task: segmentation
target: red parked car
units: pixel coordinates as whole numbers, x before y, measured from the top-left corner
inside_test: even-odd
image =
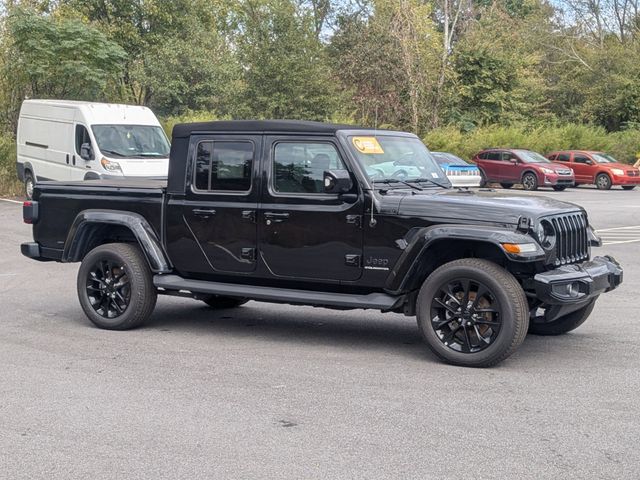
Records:
[[[606,153],[593,151],[566,151],[554,152],[548,155],[549,159],[556,162],[561,163],[573,169],[575,174],[575,185],[586,184],[595,184],[598,189],[609,189],[614,185],[619,185],[626,190],[633,190],[640,182],[640,170],[630,165],[620,163],[614,158]]]
[[[566,165],[552,162],[537,152],[523,149],[486,149],[475,155],[472,161],[476,163],[480,169],[485,183],[493,182],[500,183],[503,188],[510,188],[515,184],[522,184],[525,190],[535,190],[539,187],[546,186],[561,191],[574,184],[574,172]]]

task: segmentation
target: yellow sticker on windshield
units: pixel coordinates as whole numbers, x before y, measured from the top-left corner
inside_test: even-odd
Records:
[[[359,152],[367,154],[383,154],[384,152],[378,141],[375,137],[353,137],[352,141],[354,146]]]

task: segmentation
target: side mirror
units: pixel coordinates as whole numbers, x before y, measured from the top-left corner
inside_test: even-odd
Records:
[[[509,163],[510,162],[514,164],[517,164],[518,163],[518,159],[514,157],[510,157],[509,159]]]
[[[330,170],[324,172],[324,192],[327,193],[333,194],[348,193],[353,187],[353,183],[350,175],[347,170]]]
[[[588,165],[593,165],[593,161],[589,159],[587,159],[585,163]]]
[[[80,156],[83,160],[87,161],[95,159],[94,158],[92,148],[90,143],[84,143],[81,145],[80,152]]]

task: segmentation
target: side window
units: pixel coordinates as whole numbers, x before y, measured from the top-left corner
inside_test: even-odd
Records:
[[[334,145],[329,143],[309,142],[281,142],[276,144],[273,153],[273,187],[277,193],[309,193],[313,194],[324,193],[324,171],[331,170],[346,169]]]
[[[590,163],[589,158],[583,155],[580,155],[574,154],[574,161],[575,163],[586,164]]]
[[[515,157],[509,152],[501,152],[501,161],[506,162],[508,162],[511,158]]]
[[[499,152],[487,152],[486,157],[487,160],[498,161],[502,160],[501,159],[501,153]]]
[[[478,158],[482,160],[486,160],[487,158],[487,153],[485,152],[483,152],[478,155]]]
[[[215,141],[205,141],[198,144],[196,154],[194,181],[195,188],[200,191],[224,192],[228,191],[239,192],[248,192],[251,187],[252,168],[254,153],[253,143],[249,142]]]
[[[75,131],[75,154],[80,155],[81,148],[82,144],[87,143],[91,143],[88,131],[83,125],[77,124]]]
[[[556,160],[558,156],[557,154],[551,154],[553,155],[549,155],[548,158],[551,161],[556,161]]]
[[[566,153],[561,153],[556,156],[555,161],[565,162],[569,162],[570,160],[570,155]],[[553,158],[552,160],[554,160]]]

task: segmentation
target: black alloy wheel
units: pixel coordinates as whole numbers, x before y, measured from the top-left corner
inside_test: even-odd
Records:
[[[92,308],[99,315],[107,319],[113,319],[123,314],[127,309],[129,305],[131,297],[130,281],[125,270],[124,265],[108,260],[101,260],[96,261],[89,270],[86,280],[86,286],[87,294]]]
[[[525,338],[529,323],[529,312],[527,300],[523,289],[512,274],[497,264],[483,259],[465,258],[452,261],[439,267],[426,279],[419,293],[416,304],[418,326],[429,349],[441,359],[451,364],[470,367],[489,367],[499,363],[513,353]]]
[[[137,245],[124,243],[112,243],[98,246],[89,252],[84,258],[78,271],[77,284],[78,297],[83,311],[92,323],[101,328],[113,330],[124,330],[134,328],[142,324],[152,314],[157,298],[157,291],[153,283],[153,276],[145,256]]]
[[[441,285],[431,304],[431,325],[441,342],[450,349],[464,353],[475,353],[483,350],[493,343],[499,334],[502,323],[502,313],[494,295],[488,286],[476,280],[468,279],[457,279]]]
[[[522,179],[522,184],[524,189],[527,190],[532,191],[537,190],[538,186],[538,181],[536,175],[530,172],[524,175]]]

